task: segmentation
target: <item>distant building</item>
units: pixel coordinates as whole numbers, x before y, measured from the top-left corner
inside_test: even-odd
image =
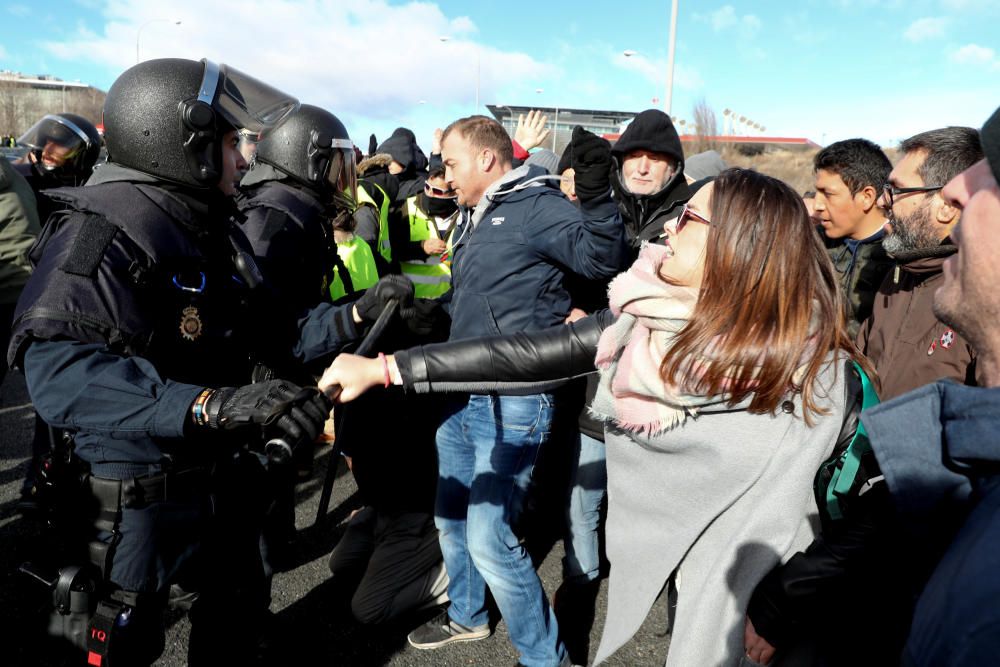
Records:
[[[624,125],[636,116],[638,112],[610,111],[554,108],[505,105],[487,105],[488,109],[513,138],[519,114],[526,114],[531,110],[536,109],[548,116],[550,127],[556,127],[543,147],[560,154],[571,139],[573,129],[578,126],[601,136],[618,135]]]
[[[570,141],[573,128],[579,125],[587,130],[604,137],[613,143],[617,141],[626,125],[634,119],[638,112],[608,111],[504,105],[487,105],[488,109],[513,137],[518,116],[535,108],[548,116],[550,127],[555,126],[554,136],[550,135],[544,147],[551,149],[560,154]],[[782,148],[792,150],[808,150],[820,147],[807,138],[721,135],[705,137],[694,134],[680,134],[680,139],[687,155],[700,152],[694,148],[707,144],[742,146],[759,153],[771,148]],[[680,132],[687,128],[679,127]]]
[[[83,83],[66,81],[47,75],[31,76],[9,71],[0,71],[0,135],[10,135],[19,136],[31,127],[39,118],[49,113],[74,113],[88,119],[96,125],[100,123],[106,92],[100,90]]]

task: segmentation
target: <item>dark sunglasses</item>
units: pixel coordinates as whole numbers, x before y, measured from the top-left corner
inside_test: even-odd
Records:
[[[443,188],[436,187],[428,183],[424,183],[424,191],[430,196],[446,198],[454,197],[455,193],[453,189]]]
[[[926,186],[916,187],[898,188],[888,183],[883,185],[883,193],[887,206],[887,210],[891,210],[894,204],[894,197],[901,195],[918,192],[933,192],[941,189],[945,186]]]
[[[675,226],[675,233],[680,233],[682,229],[686,226],[689,221],[695,221],[707,225],[713,224],[710,220],[690,209],[688,205],[685,205],[679,217]]]

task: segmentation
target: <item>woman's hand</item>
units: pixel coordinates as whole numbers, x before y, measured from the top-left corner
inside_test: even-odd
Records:
[[[744,643],[747,657],[751,660],[762,665],[767,665],[773,657],[776,649],[762,637],[758,635],[751,620],[747,616],[745,620]]]
[[[326,393],[332,385],[338,385],[343,389],[336,401],[342,403],[346,403],[356,398],[372,387],[385,384],[385,370],[382,362],[379,358],[371,359],[350,354],[340,354],[324,372],[319,382],[319,388]]]

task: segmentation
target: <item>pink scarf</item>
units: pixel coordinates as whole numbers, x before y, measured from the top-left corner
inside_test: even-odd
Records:
[[[681,388],[666,383],[660,376],[660,365],[678,332],[687,324],[698,298],[698,289],[667,284],[658,275],[660,265],[669,255],[669,250],[663,246],[647,244],[641,250],[638,258],[630,269],[613,280],[609,288],[610,306],[617,319],[614,325],[605,330],[599,341],[596,364],[600,372],[600,381],[590,412],[597,418],[628,430],[653,434],[667,430],[680,423],[688,416],[696,414],[698,407],[723,401],[727,397],[707,397],[688,394]]]

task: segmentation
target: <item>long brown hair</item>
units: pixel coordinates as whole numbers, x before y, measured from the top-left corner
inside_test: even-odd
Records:
[[[805,415],[826,413],[814,401],[814,382],[830,352],[839,348],[856,358],[861,358],[847,332],[842,297],[831,262],[797,193],[780,180],[746,169],[726,170],[715,179],[710,204],[711,225],[706,245],[704,276],[699,298],[688,323],[676,336],[659,369],[664,380],[702,395],[731,395],[731,406],[752,396],[748,411],[755,413],[773,413],[790,391],[801,391]],[[690,373],[695,359],[699,372]]]

